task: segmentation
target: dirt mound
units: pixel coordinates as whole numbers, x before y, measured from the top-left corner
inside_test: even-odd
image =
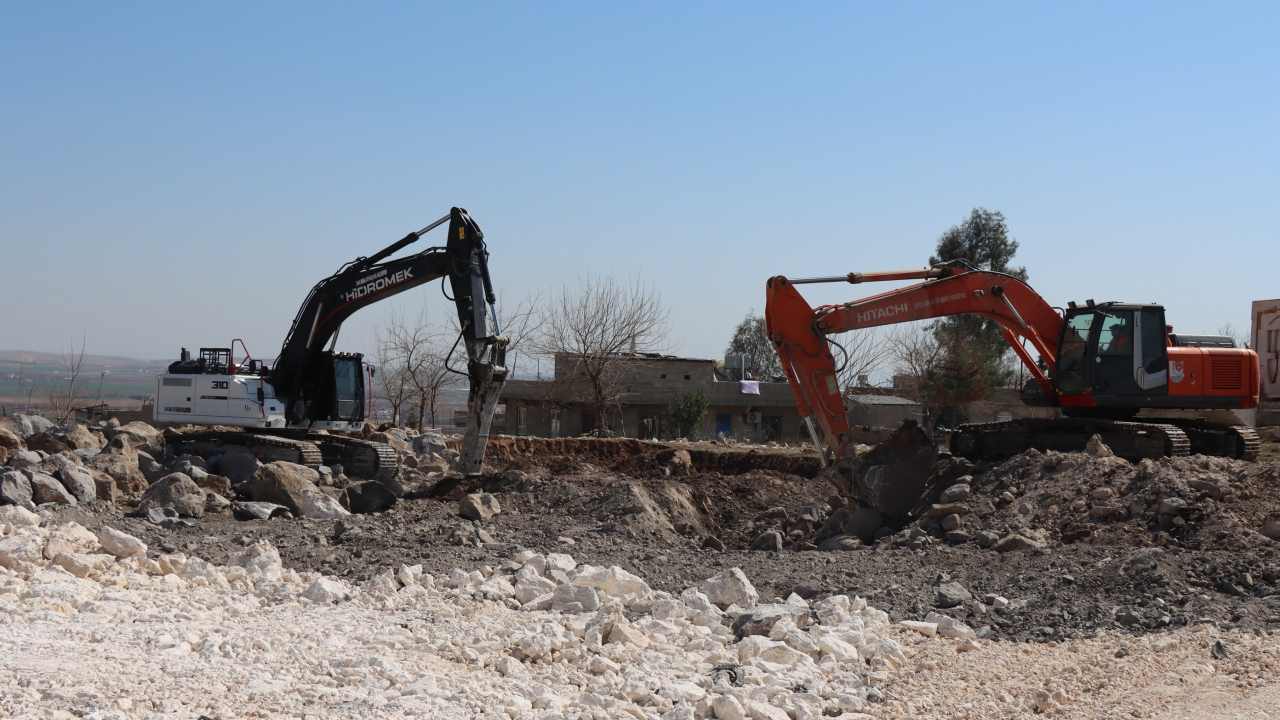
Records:
[[[681,451],[688,452],[694,472],[738,474],[758,470],[766,470],[809,478],[816,477],[821,470],[821,463],[816,453],[792,448],[770,448],[763,446],[743,448],[737,446],[656,442],[624,438],[546,438],[499,436],[490,438],[486,453],[486,461],[492,467],[544,470],[559,473],[606,471],[642,477],[666,475],[673,455]]]
[[[1135,464],[1116,457],[1077,453],[1042,453],[1032,450],[989,468],[977,468],[963,459],[952,458],[939,463],[915,525],[929,531],[950,530],[952,542],[964,542],[982,532],[1022,535],[1036,542],[1049,545],[1079,543],[1149,547],[1250,551],[1271,546],[1273,541],[1261,534],[1268,518],[1280,511],[1280,465],[1201,456],[1141,460]],[[941,528],[949,509],[957,511],[960,523],[954,528]],[[958,485],[967,485],[968,491],[951,491],[954,508],[942,496]]]

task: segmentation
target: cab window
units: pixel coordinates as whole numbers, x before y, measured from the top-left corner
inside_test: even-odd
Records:
[[[1142,309],[1141,345],[1144,370],[1148,373],[1157,373],[1166,369],[1167,342],[1163,311],[1159,309]]]
[[[1090,333],[1095,316],[1091,311],[1070,316],[1064,325],[1057,370],[1057,380],[1060,391],[1069,394],[1079,394],[1084,392],[1088,386],[1084,360]]]
[[[361,383],[360,368],[356,361],[343,359],[334,361],[335,396],[337,407],[337,415],[339,419],[351,421],[360,419],[361,401]]]
[[[1134,349],[1134,338],[1132,312],[1123,311],[1103,314],[1098,343],[1098,355],[1103,356],[1132,356]]]
[[[1089,334],[1094,318],[1092,312],[1073,316],[1065,326],[1059,361],[1059,370],[1080,370],[1083,366],[1083,361]]]

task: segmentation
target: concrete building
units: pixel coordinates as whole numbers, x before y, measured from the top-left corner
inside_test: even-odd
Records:
[[[910,419],[919,423],[923,423],[923,412],[921,404],[911,399],[890,394],[857,394],[849,393],[845,399],[846,416],[850,425],[868,428],[896,428],[904,421]]]
[[[587,389],[571,357],[556,356],[554,380],[507,380],[500,399],[506,406],[501,421],[495,418],[493,433],[547,437],[571,437],[587,434],[599,427],[607,427],[619,436],[669,439],[673,438],[667,417],[667,406],[678,393],[701,389],[709,398],[710,408],[701,439],[713,439],[720,435],[748,441],[795,440],[802,424],[789,386],[785,383],[738,380],[715,361],[640,353],[617,357],[614,371],[624,386],[621,417],[601,417],[588,400]]]
[[[1280,401],[1280,299],[1252,302],[1250,345],[1259,355],[1261,395],[1264,400]]]

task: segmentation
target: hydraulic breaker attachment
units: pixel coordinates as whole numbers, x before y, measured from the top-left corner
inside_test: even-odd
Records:
[[[509,339],[504,336],[497,336],[491,344],[475,343],[480,358],[473,357],[469,361],[470,388],[467,407],[468,413],[457,470],[463,476],[476,476],[482,472],[485,451],[492,421],[507,374],[505,363],[505,349]]]

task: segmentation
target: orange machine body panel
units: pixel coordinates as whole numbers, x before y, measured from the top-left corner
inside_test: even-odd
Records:
[[[1250,349],[1240,349],[1185,347],[1169,347],[1168,351],[1169,371],[1169,395],[1187,397],[1242,396],[1241,408],[1256,407],[1259,382],[1257,355]]]

